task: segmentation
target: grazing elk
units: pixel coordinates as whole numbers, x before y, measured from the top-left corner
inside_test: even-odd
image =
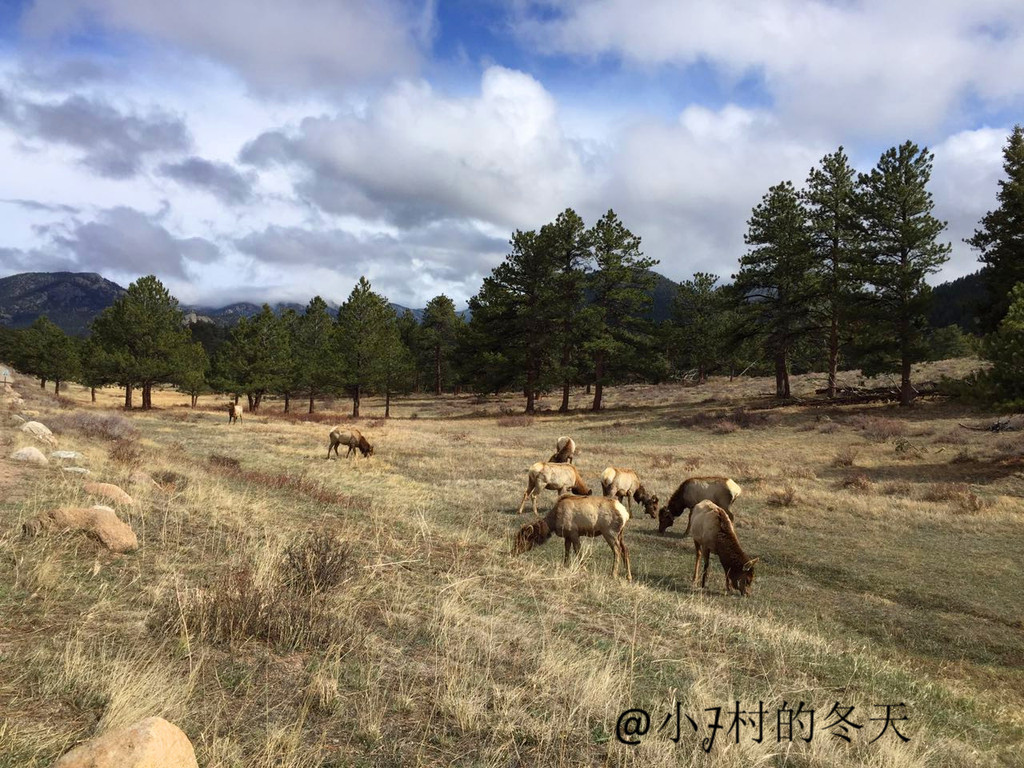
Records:
[[[336,457],[340,458],[338,447],[342,444],[348,448],[346,457],[351,456],[357,448],[364,457],[371,456],[374,451],[373,447],[357,429],[344,429],[337,427],[330,432],[327,456],[329,460],[333,449]]]
[[[574,463],[574,458],[578,455],[579,451],[574,440],[570,437],[564,436],[557,439],[556,452],[549,458],[548,463]]]
[[[571,549],[579,556],[581,547],[580,536],[595,537],[599,535],[605,539],[613,553],[612,576],[617,576],[620,559],[624,562],[628,581],[632,579],[628,550],[624,542],[624,529],[630,517],[624,506],[614,498],[562,495],[545,518],[523,526],[514,539],[512,554],[518,555],[544,543],[554,534],[563,537],[565,547],[564,564],[569,565]]]
[[[631,504],[634,500],[643,505],[645,511],[649,516],[653,517],[657,509],[658,499],[657,495],[652,495],[646,490],[633,470],[614,467],[607,467],[602,474],[601,481],[604,496],[618,498],[621,502],[624,498],[631,514]]]
[[[663,533],[673,524],[674,520],[703,500],[710,500],[725,510],[732,520],[731,505],[742,493],[740,486],[730,479],[723,477],[695,477],[684,481],[673,494],[666,507],[661,508],[658,513],[659,533]],[[684,536],[689,534],[690,527],[689,520]]]
[[[537,495],[541,489],[556,490],[561,495],[569,491],[577,495],[586,496],[591,495],[591,490],[587,487],[576,467],[570,464],[538,462],[530,467],[527,487],[517,514],[521,514],[525,506],[528,497],[532,496],[535,515],[539,515],[537,504]]]
[[[240,404],[235,403],[228,406],[229,420],[229,424],[231,424],[242,420],[243,406]]]
[[[759,558],[749,558],[744,552],[737,539],[734,527],[725,510],[708,499],[698,503],[691,511],[691,522],[690,529],[693,536],[696,557],[693,578],[695,584],[701,559],[705,558],[701,587],[705,589],[711,556],[717,554],[725,572],[727,594],[734,588],[743,596],[747,596],[754,579],[754,566]]]

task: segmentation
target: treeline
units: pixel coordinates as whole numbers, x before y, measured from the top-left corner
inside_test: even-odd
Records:
[[[537,410],[539,397],[554,393],[560,411],[569,410],[571,389],[585,386],[592,395],[589,407],[599,411],[607,384],[687,378],[700,384],[712,373],[775,373],[777,396],[789,397],[791,372],[825,371],[828,395],[836,394],[839,367],[899,374],[901,403],[909,404],[916,393],[910,375],[913,362],[984,352],[994,363],[990,373],[977,376],[970,386],[992,399],[1024,398],[1024,285],[1024,223],[1024,136],[1017,126],[1007,143],[998,209],[986,215],[970,243],[980,251],[985,299],[978,326],[991,334],[982,342],[956,325],[930,328],[931,290],[924,280],[947,260],[951,245],[940,241],[946,225],[934,217],[929,185],[933,155],[909,141],[885,151],[870,172],[856,174],[842,148],[822,158],[799,189],[789,180],[771,187],[753,210],[744,237],[748,247],[730,284],[722,285],[718,276],[699,272],[679,286],[670,318],[658,323],[649,316],[656,261],[643,255],[640,241],[611,210],[590,227],[570,208],[537,230],[514,232],[509,253],[470,300],[470,320],[462,318],[444,294],[429,301],[420,323],[408,312],[401,316],[362,278],[333,318],[324,299],[315,296],[302,312],[274,313],[267,305],[229,330],[207,323],[185,324],[177,302],[154,276],[141,278],[95,320],[88,339],[70,338],[44,317],[23,332],[0,328],[0,357],[46,384],[74,380],[94,388],[114,384],[125,388],[125,407],[131,407],[136,389],[148,409],[154,384],[173,384],[193,397],[215,391],[247,398],[249,409],[257,412],[267,396],[282,398],[286,412],[298,399],[312,413],[319,398],[351,396],[355,417],[365,394],[380,394],[389,416],[391,395],[411,392],[522,392],[527,413]]]

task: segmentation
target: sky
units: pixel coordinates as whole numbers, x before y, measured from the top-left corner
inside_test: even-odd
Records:
[[[314,294],[341,304],[361,275],[395,303],[418,308],[442,292],[462,307],[506,254],[513,231],[537,229],[572,207],[589,225],[613,208],[663,274],[678,281],[704,270],[728,279],[736,270],[750,212],[772,185],[788,179],[801,187],[811,168],[841,145],[859,172],[871,169],[885,150],[909,139],[935,153],[930,191],[953,253],[933,284],[976,271],[978,255],[962,242],[996,203],[1005,139],[1024,113],[1024,2],[1008,0],[559,0],[0,0],[0,276],[27,271],[89,271],[124,284],[153,272],[186,304],[218,305],[240,300],[307,302]]]

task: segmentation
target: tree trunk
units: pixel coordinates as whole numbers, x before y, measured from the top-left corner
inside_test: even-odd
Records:
[[[531,366],[527,372],[527,379],[524,393],[527,399],[526,401],[525,412],[532,415],[535,411],[535,385],[534,387],[535,374]]]
[[[152,408],[151,397],[151,392],[152,384],[147,383],[142,386],[142,407],[144,410],[148,410]]]
[[[775,357],[776,383],[776,397],[781,398],[790,398],[790,388],[786,357],[785,353],[777,353]]]
[[[125,385],[125,399],[124,408],[129,410],[133,408],[133,389],[132,385]]]
[[[91,397],[91,402],[94,403],[96,402],[96,388],[92,386],[90,391]]]
[[[286,392],[284,394],[284,403],[283,412],[287,414],[290,410],[290,393]]]
[[[309,396],[309,400],[308,413],[310,414],[314,414],[314,394],[311,392]]]
[[[435,347],[435,395],[442,395],[442,377],[441,354],[441,347],[438,343]]]
[[[54,391],[55,395],[59,395],[60,390],[60,386],[61,382],[58,378],[54,383],[55,386]]]
[[[592,385],[591,383],[587,383],[585,393],[587,396],[591,395],[592,391]]]
[[[912,404],[915,394],[911,379],[911,358],[910,325],[908,320],[904,319],[900,321],[901,347],[901,372],[900,407],[907,407]]]
[[[255,412],[256,408],[256,399],[254,395],[250,393],[247,393],[248,409],[250,413]]]
[[[41,382],[40,387],[45,390],[47,382],[47,378],[41,378]]]
[[[353,407],[352,416],[356,418],[360,417],[360,385],[355,385],[353,392]]]
[[[385,413],[385,418],[390,418],[390,399],[391,393],[390,389],[386,389]]]
[[[258,411],[261,405],[264,394],[263,392],[257,392],[255,396],[254,405],[252,411]]]
[[[836,393],[839,344],[839,326],[837,313],[833,312],[831,324],[829,343],[829,362],[827,392],[828,398],[834,398]]]
[[[705,365],[702,361],[698,366],[698,384],[705,384],[707,379]]]
[[[594,397],[591,410],[596,412],[601,410],[602,406],[603,392],[603,382],[605,362],[605,357],[603,352],[599,352],[595,358],[595,370]]]
[[[191,408],[196,408],[197,406],[198,394],[192,394],[191,397]]]

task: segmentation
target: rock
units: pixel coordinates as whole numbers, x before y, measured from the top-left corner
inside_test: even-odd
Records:
[[[86,475],[90,474],[90,470],[82,467],[61,467],[61,471],[66,473],[82,475]]]
[[[149,717],[127,728],[110,731],[68,752],[55,763],[53,768],[198,768],[194,750],[186,735],[176,726],[160,717]]]
[[[49,462],[45,455],[38,449],[30,446],[18,450],[11,454],[10,458],[13,460],[32,463],[43,466],[48,465]]]
[[[82,454],[78,452],[65,450],[61,450],[57,451],[50,452],[50,458],[62,460],[75,460],[83,458]]]
[[[46,426],[39,422],[35,421],[29,421],[21,426],[21,431],[31,435],[37,439],[49,445],[54,446],[57,444],[57,440]]]
[[[108,483],[90,482],[83,486],[84,490],[90,494],[106,498],[116,503],[131,505],[134,501],[132,497],[116,485]]]
[[[37,535],[43,530],[62,529],[80,530],[98,539],[106,547],[113,552],[124,553],[136,550],[139,546],[136,535],[130,526],[119,519],[112,508],[98,505],[91,508],[62,508],[48,512],[25,523],[23,527],[24,534],[32,536]]]

